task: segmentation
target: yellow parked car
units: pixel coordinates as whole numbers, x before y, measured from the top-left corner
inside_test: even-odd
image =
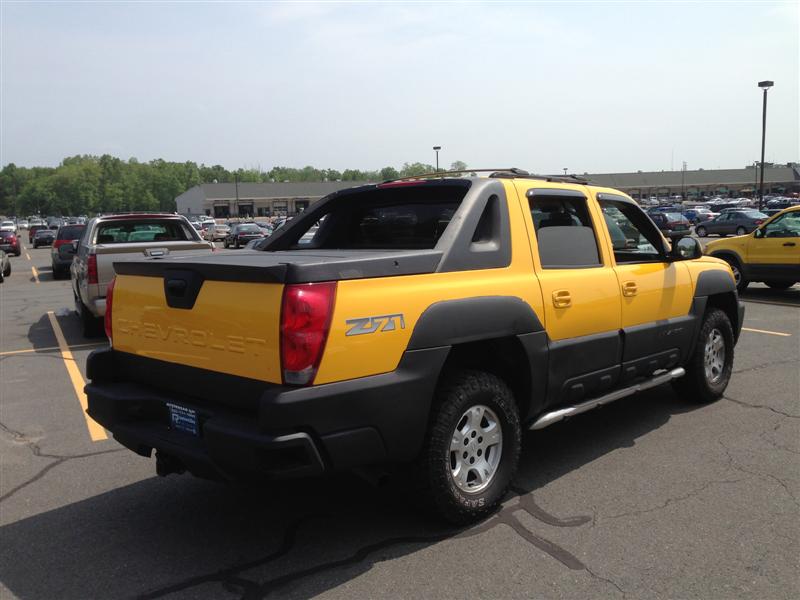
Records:
[[[706,246],[706,253],[724,260],[730,264],[737,282],[737,287],[740,292],[746,288],[751,281],[762,282],[772,288],[781,290],[787,289],[800,281],[800,206],[794,206],[779,212],[748,235],[709,242]]]
[[[710,402],[722,396],[731,376],[735,344],[742,326],[744,307],[738,300],[732,271],[724,261],[703,255],[696,238],[676,236],[671,244],[633,200],[621,192],[569,177],[536,176],[512,168],[476,176],[438,174],[342,190],[326,197],[274,233],[258,250],[117,261],[117,278],[107,292],[105,322],[112,348],[92,353],[88,361],[88,413],[125,446],[146,457],[155,450],[158,474],[181,472],[221,479],[306,476],[344,469],[403,464],[406,489],[451,522],[464,522],[483,517],[501,501],[517,470],[523,429],[537,430],[645,389],[672,382],[686,401]]]

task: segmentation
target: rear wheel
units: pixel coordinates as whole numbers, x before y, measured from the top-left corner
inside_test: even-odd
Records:
[[[503,381],[494,375],[479,371],[461,371],[448,378],[439,389],[431,415],[431,420],[425,445],[417,466],[424,494],[430,506],[443,518],[454,523],[466,523],[483,517],[499,504],[516,472],[521,444],[521,435],[518,411],[511,391]]]
[[[696,227],[695,232],[698,237],[706,237],[707,235],[707,231],[706,227],[705,227],[701,225],[701,226]]]
[[[744,227],[740,226],[736,228],[736,235],[739,236],[745,235],[747,232],[747,231]]]
[[[713,308],[705,313],[696,344],[686,366],[686,374],[681,378],[674,381],[673,386],[688,401],[698,403],[706,403],[714,401],[722,396],[730,380],[734,356],[734,341],[733,328],[727,315],[721,309]]]
[[[795,284],[795,282],[791,282],[769,281],[763,282],[769,287],[773,289],[780,290],[785,290],[789,288]]]
[[[101,337],[104,333],[104,328],[103,319],[94,316],[86,307],[80,299],[77,300],[79,314],[82,326],[82,333],[84,337],[88,338]]]

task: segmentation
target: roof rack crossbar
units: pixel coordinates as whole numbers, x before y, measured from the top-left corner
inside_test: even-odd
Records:
[[[438,178],[453,175],[459,175],[477,173],[490,173],[489,178],[517,178],[532,179],[553,182],[588,184],[590,180],[574,175],[542,175],[532,174],[520,168],[513,167],[509,168],[485,168],[441,171],[397,178],[383,181],[382,184],[403,181]]]

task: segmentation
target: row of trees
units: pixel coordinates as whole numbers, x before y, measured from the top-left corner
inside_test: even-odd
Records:
[[[0,215],[90,215],[100,212],[111,212],[129,210],[148,210],[175,211],[175,196],[196,185],[215,182],[254,182],[377,181],[419,175],[435,171],[434,166],[422,163],[405,163],[401,169],[386,167],[378,171],[318,169],[309,165],[303,168],[275,167],[267,171],[256,169],[240,169],[231,171],[219,165],[209,166],[192,162],[170,162],[159,159],[144,163],[132,158],[126,161],[109,155],[98,156],[82,155],[64,159],[58,167],[18,167],[12,163],[5,165],[0,173]],[[457,161],[451,165],[451,170],[463,170],[468,167],[463,162]]]

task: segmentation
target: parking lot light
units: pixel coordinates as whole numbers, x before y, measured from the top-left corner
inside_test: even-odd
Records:
[[[759,210],[763,209],[764,186],[765,136],[766,125],[767,105],[767,91],[774,85],[773,81],[766,80],[758,82],[758,87],[763,89],[762,125],[761,163],[759,194]]]

